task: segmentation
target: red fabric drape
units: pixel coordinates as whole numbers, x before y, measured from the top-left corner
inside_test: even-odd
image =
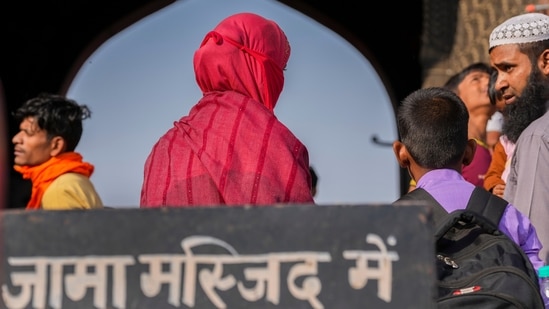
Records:
[[[203,92],[232,90],[250,97],[259,102],[272,111],[276,104],[283,87],[284,81],[283,70],[286,66],[291,51],[289,43],[284,33],[275,22],[265,19],[258,15],[247,13],[242,13],[231,16],[224,20],[211,32],[206,35],[199,49],[194,54],[194,67],[197,84]]]
[[[144,179],[140,203],[142,207],[231,204],[313,203],[310,187],[311,180],[308,171],[308,152],[304,145],[268,110],[253,100],[235,92],[221,92],[210,94],[201,100],[191,111],[189,115],[184,117],[157,142],[146,161]]]

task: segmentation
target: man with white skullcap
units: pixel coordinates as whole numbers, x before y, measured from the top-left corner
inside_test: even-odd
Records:
[[[530,218],[543,245],[540,256],[548,265],[549,239],[549,113],[545,113],[546,103],[549,99],[549,16],[541,13],[528,13],[513,17],[494,28],[489,39],[490,64],[499,72],[494,88],[501,93],[506,105],[503,111],[505,118],[503,132],[516,146],[511,163],[504,194],[504,198]]]

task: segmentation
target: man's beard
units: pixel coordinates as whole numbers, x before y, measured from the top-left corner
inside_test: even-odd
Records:
[[[545,95],[549,89],[548,81],[543,78],[539,69],[534,68],[528,79],[527,85],[520,96],[516,98],[515,102],[509,105],[505,105],[503,110],[504,120],[502,130],[502,134],[506,135],[511,142],[515,143],[524,129],[532,122],[543,115],[546,110],[545,105],[546,99]]]

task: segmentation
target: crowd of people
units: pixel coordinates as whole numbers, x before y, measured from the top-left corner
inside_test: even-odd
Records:
[[[544,176],[549,167],[549,115],[546,110],[549,99],[549,16],[539,13],[528,13],[512,17],[494,28],[489,38],[489,63],[472,63],[437,87],[418,89],[402,101],[397,114],[399,140],[394,142],[393,149],[400,166],[408,170],[412,180],[410,188],[424,188],[448,211],[464,208],[474,187],[482,187],[509,202],[499,228],[523,249],[537,269],[549,262],[549,206],[549,178]],[[209,207],[217,205],[252,205],[263,206],[283,203],[313,204],[318,177],[310,164],[307,147],[276,117],[275,109],[284,85],[284,72],[291,53],[290,44],[284,32],[276,22],[252,13],[239,13],[227,17],[206,34],[193,59],[195,78],[204,96],[156,142],[144,163],[143,182],[140,199],[140,208],[173,207]],[[105,207],[90,180],[94,167],[75,150],[82,133],[82,121],[92,114],[87,107],[60,95],[42,94],[24,103],[13,115],[20,124],[19,131],[13,138],[16,171],[32,182],[32,190],[26,209],[88,209]]]
[[[549,115],[546,111],[549,98],[549,15],[538,13],[529,13],[512,17],[494,28],[489,38],[490,67],[473,64],[454,76],[442,87],[431,89],[421,89],[413,93],[402,102],[397,117],[400,140],[394,143],[393,148],[399,164],[408,170],[415,188],[424,188],[448,211],[465,208],[473,187],[481,186],[494,194],[502,197],[509,203],[499,228],[519,245],[530,258],[533,266],[538,269],[548,262],[549,236],[549,208],[545,203],[549,198],[549,181],[544,175],[549,166]],[[496,111],[503,115],[500,137],[493,147],[487,145],[487,132],[488,122]],[[458,100],[442,90],[450,90],[458,96]],[[474,173],[466,172],[474,166]],[[490,104],[480,104],[487,99]],[[548,307],[547,295],[543,294]],[[460,115],[467,119],[459,119]],[[468,130],[463,129],[468,124]]]

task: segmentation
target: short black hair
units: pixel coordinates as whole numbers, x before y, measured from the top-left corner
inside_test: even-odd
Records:
[[[80,140],[83,131],[82,120],[91,117],[91,112],[86,105],[80,105],[75,101],[67,98],[63,96],[49,93],[42,93],[37,96],[28,100],[12,114],[19,123],[28,117],[34,117],[40,129],[45,130],[49,140],[56,136],[61,136],[65,141],[66,147],[66,151],[74,151]]]
[[[414,91],[403,100],[397,111],[397,125],[401,141],[406,147],[409,153],[419,165],[425,168],[436,169],[445,168],[460,162],[465,151],[468,140],[468,125],[469,115],[466,107],[462,100],[451,90],[440,87],[431,87]]]
[[[502,95],[501,92],[497,91],[495,87],[495,84],[497,80],[498,74],[497,70],[493,70],[490,76],[490,78],[488,90],[488,94],[490,101],[491,105],[496,105],[497,101],[497,100],[501,99]]]
[[[309,170],[311,175],[312,183],[312,187],[315,188],[317,187],[318,180],[318,176],[315,170],[312,166],[309,166]]]
[[[483,62],[475,62],[462,69],[461,71],[451,76],[443,86],[443,87],[452,91],[456,93],[459,85],[468,75],[474,72],[481,72],[489,74],[487,75],[492,75],[493,69],[489,65]]]

